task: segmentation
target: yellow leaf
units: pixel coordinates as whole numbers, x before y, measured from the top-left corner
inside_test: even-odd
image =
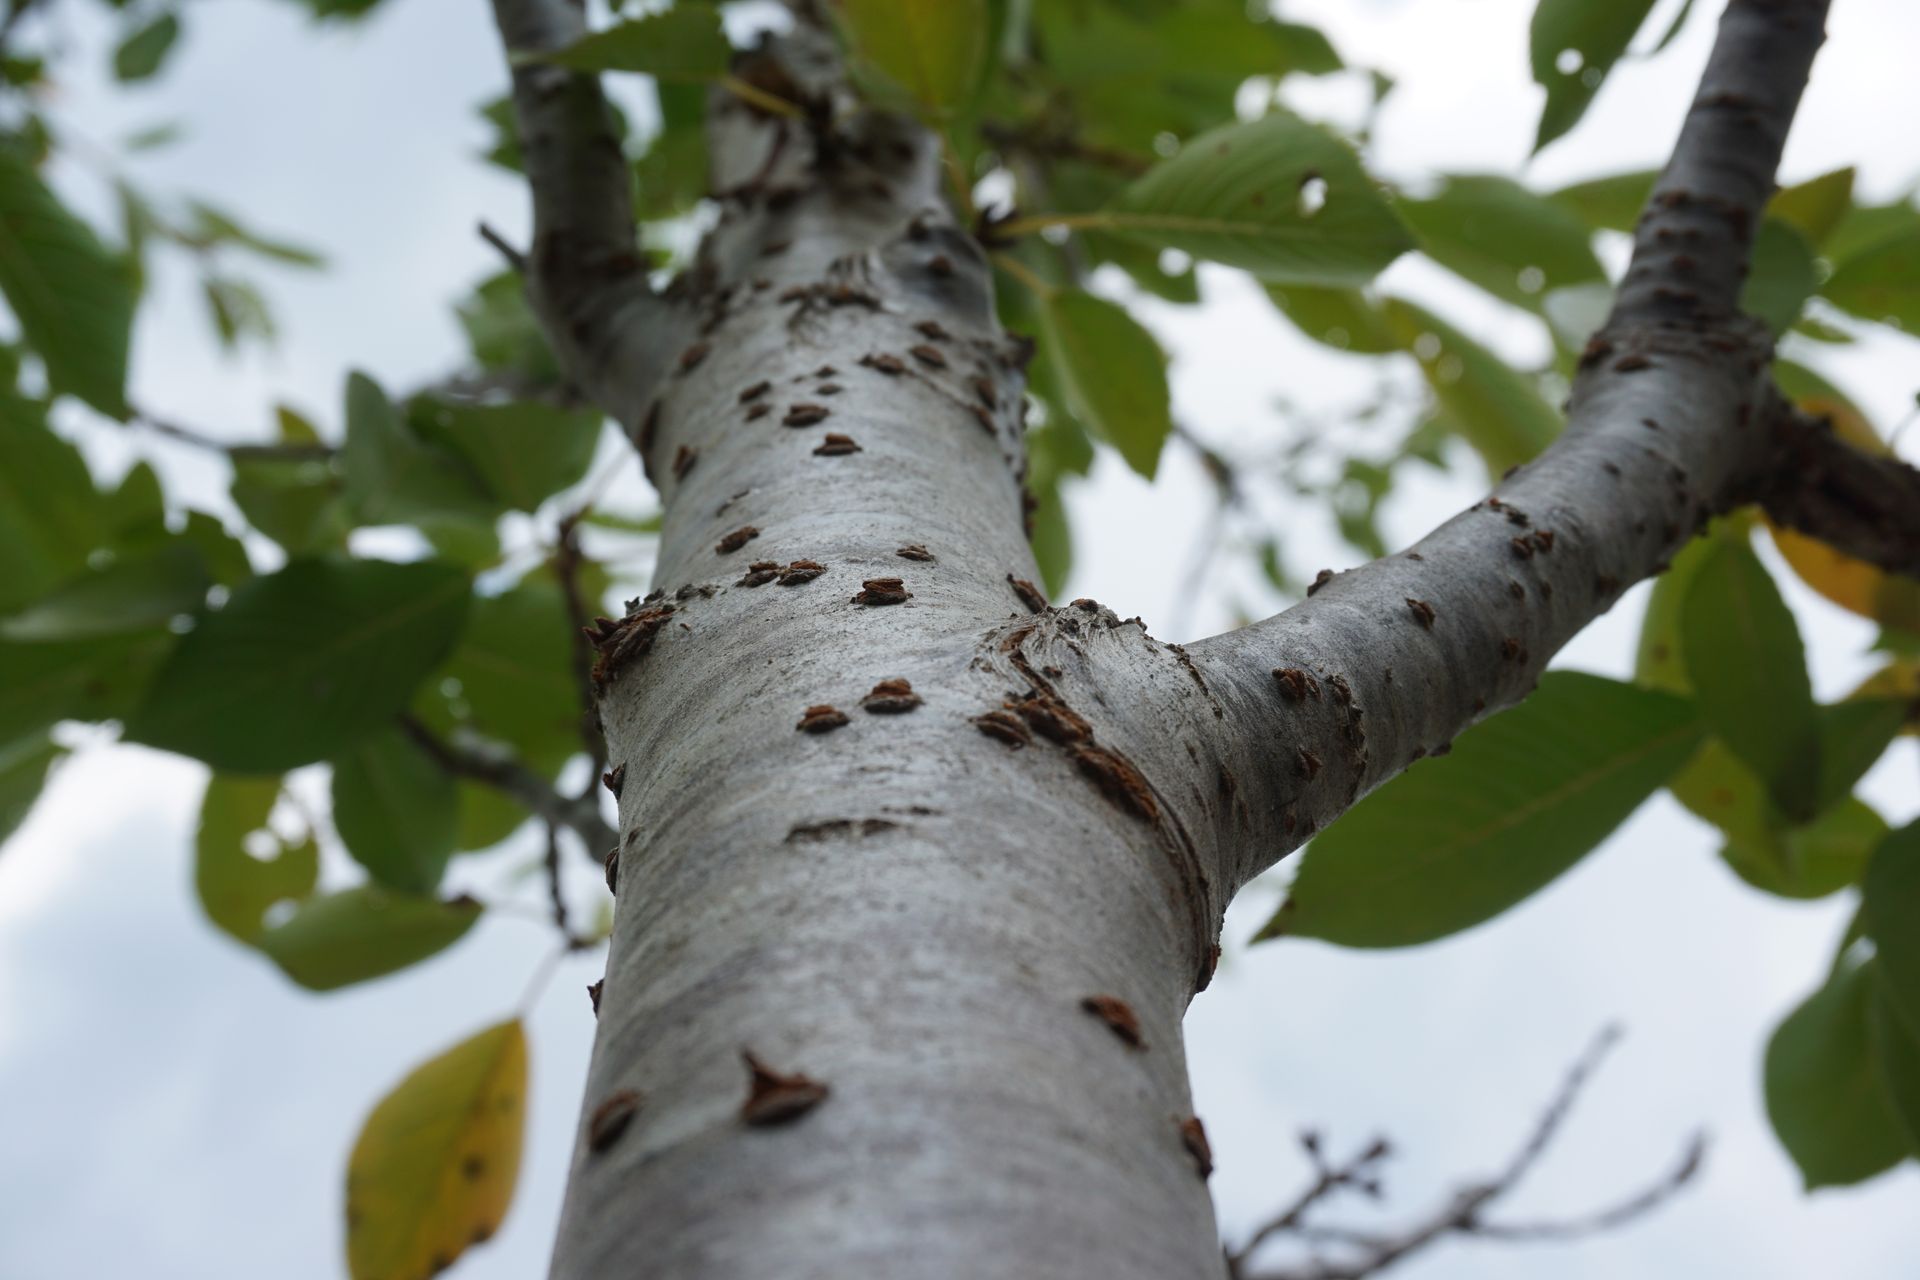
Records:
[[[1800,578],[1821,595],[1845,609],[1878,622],[1908,630],[1920,630],[1920,585],[1847,555],[1807,535],[1776,525],[1770,519],[1767,526],[1778,550]],[[1782,362],[1778,372],[1782,386],[1804,412],[1829,419],[1838,438],[1866,453],[1882,457],[1891,453],[1862,412],[1839,391],[1808,371]]]
[[[1908,718],[1900,732],[1906,736],[1920,736],[1920,658],[1894,657],[1865,680],[1848,696],[1848,700],[1871,699],[1906,700],[1909,704]]]
[[[497,1230],[512,1200],[521,1154],[527,1080],[527,1050],[523,1027],[517,1018],[489,1028],[416,1068],[378,1103],[363,1126],[348,1165],[346,1209],[348,1263],[352,1280],[424,1280],[449,1266],[468,1246],[483,1242]]]

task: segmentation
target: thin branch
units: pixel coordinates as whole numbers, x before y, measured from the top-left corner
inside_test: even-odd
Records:
[[[416,717],[404,714],[397,718],[400,729],[448,774],[483,784],[506,794],[549,825],[570,829],[579,837],[591,857],[615,844],[617,836],[601,817],[597,801],[591,792],[579,799],[569,798],[512,756],[496,751],[444,740]]]
[[[1458,1235],[1512,1242],[1566,1240],[1618,1228],[1663,1205],[1699,1172],[1706,1147],[1703,1135],[1693,1135],[1675,1166],[1654,1183],[1612,1207],[1571,1219],[1507,1225],[1485,1222],[1484,1211],[1519,1187],[1550,1146],[1582,1091],[1621,1032],[1609,1025],[1569,1069],[1561,1085],[1503,1171],[1491,1179],[1461,1186],[1436,1213],[1395,1232],[1370,1232],[1306,1223],[1306,1214],[1339,1186],[1355,1182],[1378,1189],[1367,1170],[1369,1160],[1385,1155],[1385,1143],[1376,1141],[1358,1160],[1341,1169],[1320,1165],[1317,1179],[1294,1205],[1259,1228],[1240,1249],[1229,1254],[1230,1274],[1239,1280],[1364,1280],[1447,1236]],[[1353,1259],[1331,1262],[1316,1258],[1300,1268],[1247,1270],[1247,1260],[1258,1246],[1284,1233],[1310,1243],[1332,1243],[1355,1252]]]
[[[1779,485],[1763,495],[1763,506],[1774,521],[1815,537],[1855,558],[1920,581],[1920,471],[1895,457],[1871,455],[1851,446],[1834,432],[1830,420],[1813,417],[1781,404],[1771,423],[1787,462],[1778,475]]]
[[[607,763],[607,750],[598,707],[598,689],[591,675],[596,655],[588,635],[593,613],[584,597],[579,572],[584,561],[579,542],[579,524],[592,510],[591,499],[561,520],[558,527],[558,545],[551,564],[562,591],[569,622],[570,662],[580,702],[580,736],[591,760],[585,800],[593,796]]]
[[[501,254],[513,271],[524,275],[527,267],[526,255],[489,224],[483,220],[477,224],[477,231],[480,237]]]
[[[251,459],[297,461],[326,461],[334,456],[335,450],[329,445],[283,443],[277,444],[228,442],[201,431],[135,408],[130,414],[126,422],[149,430],[164,438],[205,451],[220,454],[232,460]]]
[[[1282,1234],[1308,1231],[1304,1220],[1307,1213],[1343,1188],[1356,1187],[1373,1196],[1380,1194],[1380,1185],[1375,1176],[1376,1166],[1391,1154],[1390,1144],[1383,1138],[1376,1138],[1344,1164],[1329,1164],[1322,1158],[1319,1135],[1310,1131],[1301,1135],[1301,1144],[1316,1168],[1316,1178],[1292,1203],[1275,1214],[1253,1232],[1239,1248],[1228,1253],[1229,1274],[1237,1280],[1251,1255],[1268,1240]]]
[[[577,950],[587,945],[573,932],[563,891],[559,839],[560,828],[549,821],[545,826],[546,840],[543,864],[548,886],[551,919],[567,950]]]

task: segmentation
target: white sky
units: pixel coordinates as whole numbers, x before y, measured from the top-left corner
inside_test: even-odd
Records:
[[[1861,1189],[1804,1196],[1761,1111],[1758,1055],[1773,1022],[1818,979],[1849,906],[1783,903],[1748,890],[1718,863],[1711,833],[1661,798],[1564,881],[1493,924],[1416,952],[1352,953],[1298,941],[1230,955],[1188,1020],[1196,1099],[1220,1161],[1213,1185],[1230,1235],[1291,1194],[1304,1175],[1290,1135],[1322,1125],[1339,1152],[1381,1129],[1399,1145],[1383,1210],[1353,1204],[1344,1221],[1391,1222],[1438,1202],[1453,1179],[1497,1169],[1599,1023],[1618,1016],[1631,1031],[1513,1212],[1573,1213],[1640,1186],[1703,1124],[1716,1138],[1704,1180],[1662,1214],[1628,1232],[1571,1246],[1442,1245],[1405,1272],[1432,1280],[1600,1277],[1906,1280],[1920,1270],[1920,1174],[1910,1165]],[[70,761],[0,863],[0,1277],[321,1278],[339,1277],[344,1156],[366,1107],[412,1063],[510,1011],[548,940],[520,918],[489,919],[449,954],[398,977],[325,998],[303,994],[201,922],[190,891],[190,841],[203,770],[140,748],[105,747]],[[164,119],[184,122],[190,138],[134,170],[154,188],[207,196],[261,229],[320,246],[334,259],[329,273],[268,278],[285,337],[277,353],[227,361],[213,353],[189,279],[165,273],[137,334],[135,397],[159,412],[232,435],[262,431],[277,398],[335,425],[343,370],[359,366],[400,387],[445,371],[463,350],[448,304],[495,264],[471,230],[479,217],[522,235],[525,200],[513,181],[471,159],[486,137],[471,111],[505,82],[483,5],[390,0],[375,20],[350,30],[314,30],[286,3],[190,5],[190,38],[161,83],[127,94],[76,75],[61,117],[102,142]],[[1525,73],[1528,0],[1295,0],[1287,15],[1323,24],[1349,59],[1387,68],[1400,82],[1379,125],[1375,167],[1390,177],[1523,166],[1539,100]],[[1140,308],[1174,354],[1176,411],[1210,440],[1259,440],[1274,396],[1331,409],[1365,394],[1365,371],[1296,337],[1250,286],[1209,272],[1203,309]],[[1910,59],[1920,46],[1920,8],[1901,0],[1842,0],[1787,153],[1788,181],[1854,161],[1866,192],[1884,199],[1920,177]],[[1080,554],[1071,590],[1141,614],[1170,640],[1225,626],[1228,592],[1210,591],[1189,626],[1168,619],[1205,493],[1196,467],[1171,450],[1161,483],[1149,488],[1107,461],[1073,502]],[[459,1265],[467,1280],[522,1278],[544,1271],[593,1023],[581,987],[600,973],[598,958],[569,961],[532,1013],[534,1096],[520,1195],[501,1235]],[[1707,4],[1662,58],[1618,69],[1583,126],[1535,162],[1529,178],[1546,185],[1662,160],[1706,54],[1717,4]],[[1914,346],[1888,338],[1823,362],[1884,426],[1903,417],[1920,377]],[[1792,587],[1822,696],[1839,696],[1865,671],[1866,626]],[[1526,325],[1407,262],[1386,283],[1442,301],[1487,340],[1528,355]],[[1476,495],[1469,483],[1417,478],[1389,508],[1390,541],[1410,539]],[[1579,637],[1564,664],[1625,672],[1645,589]],[[1908,739],[1868,779],[1867,794],[1896,822],[1920,810],[1920,754]],[[1352,563],[1317,513],[1293,511],[1275,530],[1301,567]],[[1296,104],[1349,119],[1358,83],[1303,86]],[[1246,938],[1276,895],[1255,890],[1229,918],[1229,942]],[[188,491],[205,492],[204,469],[141,444]],[[90,208],[106,210],[91,174],[68,169],[62,185]],[[1229,575],[1250,608],[1275,604],[1249,575]],[[82,46],[98,44],[90,18],[59,5]],[[494,858],[475,874],[500,884],[519,853]],[[592,901],[594,873],[580,866],[579,901]]]

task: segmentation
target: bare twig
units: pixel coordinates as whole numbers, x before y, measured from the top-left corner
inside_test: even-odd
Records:
[[[591,674],[595,657],[588,630],[595,610],[590,610],[582,593],[579,572],[583,559],[579,541],[579,525],[592,509],[591,499],[559,521],[557,547],[551,565],[560,584],[569,621],[570,641],[570,662],[580,701],[580,736],[592,762],[584,801],[593,797],[607,762],[606,745],[598,708],[598,691]]]
[[[590,857],[613,845],[618,837],[602,818],[596,797],[590,791],[582,798],[569,798],[512,756],[486,747],[454,743],[440,737],[415,716],[406,713],[397,718],[400,729],[445,771],[454,776],[481,783],[508,795],[551,826],[569,828],[580,838]]]
[[[1516,1189],[1549,1148],[1578,1097],[1621,1031],[1608,1025],[1569,1070],[1561,1086],[1505,1169],[1491,1179],[1460,1186],[1438,1211],[1396,1232],[1371,1232],[1306,1223],[1306,1214],[1341,1186],[1357,1186],[1373,1195],[1379,1190],[1370,1166],[1387,1154],[1386,1143],[1378,1140],[1345,1166],[1328,1166],[1320,1158],[1316,1141],[1307,1148],[1317,1167],[1316,1179],[1292,1205],[1260,1226],[1239,1249],[1228,1253],[1229,1272],[1237,1280],[1363,1280],[1450,1234],[1515,1242],[1571,1239],[1621,1227],[1662,1205],[1695,1176],[1704,1158],[1705,1136],[1691,1136],[1677,1164],[1652,1185],[1613,1206],[1575,1218],[1515,1224],[1490,1223],[1483,1212]],[[1355,1253],[1349,1260],[1329,1261],[1316,1257],[1300,1268],[1248,1269],[1249,1256],[1261,1245],[1285,1233],[1312,1244],[1334,1244]]]
[[[480,237],[498,251],[516,273],[525,274],[527,260],[524,253],[508,241],[495,229],[483,220],[477,224],[477,231]]]
[[[546,825],[546,844],[544,858],[544,868],[547,878],[551,918],[567,949],[574,950],[584,947],[586,943],[573,932],[563,891],[559,840],[560,828],[549,821]]]
[[[325,461],[334,456],[334,449],[326,444],[265,443],[230,443],[198,430],[135,408],[127,420],[131,424],[147,429],[162,437],[206,451],[220,454],[232,460],[252,459],[298,461]]]

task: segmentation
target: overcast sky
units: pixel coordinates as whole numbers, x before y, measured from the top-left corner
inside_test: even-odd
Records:
[[[1438,1203],[1452,1180],[1499,1168],[1595,1028],[1618,1017],[1631,1032],[1514,1210],[1516,1216],[1577,1212],[1640,1186],[1702,1125],[1715,1139],[1703,1180],[1654,1219],[1614,1236],[1569,1246],[1443,1245],[1404,1273],[1433,1280],[1684,1278],[1910,1280],[1920,1263],[1920,1175],[1911,1164],[1858,1190],[1804,1195],[1761,1110],[1758,1055],[1774,1022],[1818,980],[1851,907],[1785,903],[1744,888],[1716,859],[1714,835],[1662,797],[1555,887],[1492,924],[1422,950],[1356,954],[1301,941],[1243,949],[1277,893],[1253,889],[1229,918],[1227,964],[1187,1019],[1196,1099],[1219,1159],[1213,1186],[1230,1237],[1291,1194],[1305,1174],[1290,1135],[1306,1124],[1326,1128],[1337,1151],[1383,1130],[1399,1146],[1384,1207],[1351,1206],[1343,1221],[1390,1222]],[[511,1011],[549,941],[524,918],[490,918],[446,955],[394,978],[323,998],[302,993],[203,923],[190,892],[190,842],[204,770],[141,748],[95,745],[68,762],[0,862],[0,1278],[329,1279],[339,1276],[344,1157],[365,1109],[413,1063]],[[231,436],[264,431],[273,401],[286,399],[337,429],[340,381],[350,366],[402,387],[446,371],[463,350],[448,304],[496,263],[471,230],[480,217],[523,238],[524,197],[513,181],[473,159],[486,137],[472,109],[505,85],[490,23],[478,0],[391,0],[365,25],[319,31],[292,4],[231,0],[188,6],[190,37],[160,83],[129,94],[104,87],[92,10],[56,5],[81,50],[58,117],[101,144],[160,121],[181,121],[188,139],[133,169],[155,189],[207,196],[261,228],[326,250],[327,274],[268,276],[284,335],[277,352],[231,360],[214,354],[188,277],[163,272],[138,330],[133,395],[155,411]],[[1527,0],[1293,0],[1287,15],[1323,24],[1350,60],[1381,66],[1400,82],[1379,123],[1375,168],[1398,181],[1447,170],[1523,172],[1539,100],[1526,75]],[[1204,308],[1139,307],[1173,353],[1176,411],[1201,434],[1230,446],[1271,430],[1274,397],[1332,410],[1366,394],[1369,372],[1298,339],[1249,285],[1208,272]],[[1920,8],[1905,0],[1836,0],[1832,32],[1787,150],[1787,181],[1856,162],[1866,194],[1886,199],[1920,178],[1912,58],[1920,46]],[[1080,553],[1069,594],[1092,594],[1177,640],[1221,629],[1234,598],[1261,610],[1276,603],[1250,575],[1226,573],[1187,618],[1171,616],[1205,488],[1189,457],[1174,450],[1153,488],[1106,461],[1072,502]],[[520,1193],[503,1232],[459,1264],[467,1280],[519,1280],[544,1272],[593,1024],[581,988],[600,973],[599,956],[568,961],[532,1011],[534,1098]],[[1707,3],[1665,55],[1618,69],[1584,124],[1524,172],[1541,185],[1662,161],[1708,49],[1717,4]],[[1904,417],[1920,379],[1914,344],[1884,338],[1822,362],[1885,426]],[[1870,629],[1788,582],[1824,698],[1842,695],[1865,671]],[[1526,325],[1408,261],[1388,272],[1387,285],[1437,300],[1516,359],[1536,354]],[[1457,481],[1416,476],[1389,507],[1390,542],[1406,542],[1477,494],[1467,466]],[[1645,597],[1643,587],[1579,637],[1560,664],[1624,675]],[[1907,739],[1868,778],[1864,792],[1895,823],[1920,810],[1920,751]],[[1278,511],[1274,530],[1306,568],[1355,562],[1314,511]],[[147,455],[188,493],[211,495],[217,479],[196,461],[141,444],[95,451],[109,473]],[[1299,109],[1351,124],[1366,89],[1357,75],[1299,88]],[[88,209],[108,210],[94,174],[69,166],[60,185]],[[500,886],[529,851],[518,848],[463,872]],[[622,472],[630,510],[650,503],[635,469]],[[594,873],[580,866],[579,901],[592,902]]]

